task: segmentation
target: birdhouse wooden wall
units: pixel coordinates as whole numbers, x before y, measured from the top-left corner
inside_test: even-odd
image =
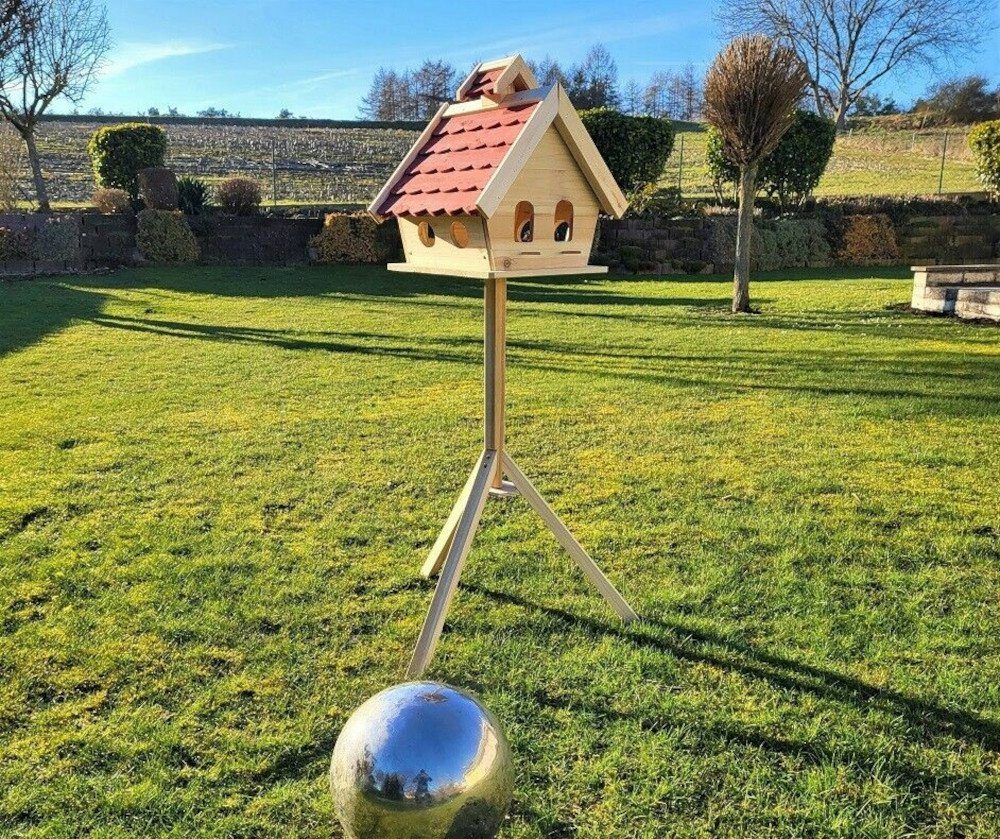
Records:
[[[446,216],[402,216],[398,220],[406,263],[417,269],[422,268],[441,274],[457,273],[464,274],[481,274],[490,270],[490,259],[482,217],[468,215]]]
[[[524,167],[519,171],[500,206],[487,221],[491,268],[495,271],[525,271],[551,269],[586,268],[594,239],[600,203],[556,127],[550,126]],[[525,225],[530,225],[530,236],[525,235]]]

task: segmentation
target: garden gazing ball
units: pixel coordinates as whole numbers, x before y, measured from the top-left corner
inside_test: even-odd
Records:
[[[330,784],[337,815],[350,839],[491,839],[499,831],[512,797],[514,772],[512,756],[506,739],[494,716],[470,695],[449,686],[428,682],[413,682],[390,688],[365,701],[351,716],[337,740],[331,763]]]

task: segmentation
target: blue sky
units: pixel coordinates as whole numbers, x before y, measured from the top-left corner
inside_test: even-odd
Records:
[[[149,108],[175,106],[188,114],[212,105],[250,116],[273,116],[284,106],[301,115],[319,118],[354,118],[359,100],[378,65],[408,67],[427,57],[448,59],[462,70],[477,61],[517,52],[540,58],[547,53],[567,64],[579,60],[593,42],[604,42],[618,61],[621,78],[643,80],[659,69],[675,69],[690,61],[702,73],[721,44],[710,0],[547,0],[459,3],[449,0],[411,2],[323,0],[107,0],[115,44],[110,62],[80,110],[92,108],[134,113]],[[1000,82],[1000,37],[995,32],[978,56],[953,67],[954,72],[981,72]],[[881,89],[905,103],[924,89],[927,77],[911,72]],[[1000,20],[1000,0],[986,0],[983,14],[996,25]]]

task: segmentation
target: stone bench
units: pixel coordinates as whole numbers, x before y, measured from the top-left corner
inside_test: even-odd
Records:
[[[978,265],[955,265],[913,266],[914,276],[912,308],[919,311],[956,316],[967,319],[985,319],[1000,322],[1000,264],[982,264]]]

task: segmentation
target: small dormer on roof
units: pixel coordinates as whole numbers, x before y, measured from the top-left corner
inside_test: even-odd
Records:
[[[577,273],[607,269],[587,265],[599,211],[619,218],[628,204],[564,90],[557,84],[541,88],[527,63],[518,55],[478,65],[458,87],[456,101],[442,106],[368,209],[375,217],[398,219],[407,262],[388,266],[394,270],[479,277]],[[454,218],[450,225],[433,220],[445,216]]]
[[[456,96],[456,102],[469,102],[484,96],[497,101],[509,95],[537,88],[539,86],[533,72],[521,56],[517,55],[495,61],[482,63],[478,65],[459,87]]]

